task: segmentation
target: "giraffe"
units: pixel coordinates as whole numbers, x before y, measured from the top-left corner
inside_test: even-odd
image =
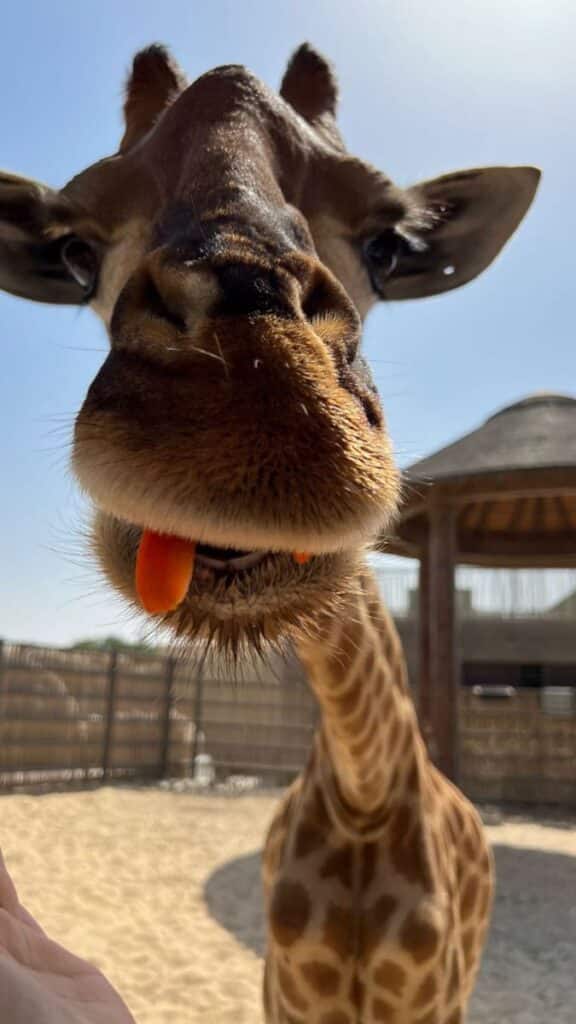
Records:
[[[194,569],[182,601],[155,616],[182,642],[204,639],[230,655],[292,638],[323,712],[309,765],[287,794],[268,835],[263,862],[268,920],[264,997],[266,1024],[456,1024],[463,1019],[489,916],[493,869],[478,817],[468,802],[430,763],[416,721],[397,635],[377,593],[365,556],[375,538],[390,529],[399,503],[399,479],[379,399],[360,347],[363,319],[377,300],[405,300],[440,294],[474,279],[492,262],[522,220],[535,194],[540,172],[530,167],[490,167],[457,172],[405,189],[347,151],[336,124],[337,84],[330,65],[306,43],[292,56],[277,96],[242,66],[219,67],[190,84],[166,50],[156,44],[136,55],[127,84],[124,134],[117,153],[89,167],[59,190],[7,173],[0,174],[0,288],[19,296],[48,303],[89,304],[107,326],[111,348],[84,401],[75,425],[73,469],[94,507],[93,546],[107,580],[132,604],[139,605],[134,572],[145,532],[168,535],[195,547]]]
[[[296,636],[297,649],[323,713],[308,766],[285,795],[271,825],[262,859],[269,931],[264,987],[266,1021],[317,1024],[365,1024],[461,1024],[477,972],[489,920],[493,893],[493,863],[478,812],[430,762],[409,689],[399,638],[390,617],[382,605],[374,577],[360,556],[357,572],[334,604]]]

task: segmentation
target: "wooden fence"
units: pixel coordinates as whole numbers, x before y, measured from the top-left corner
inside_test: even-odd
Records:
[[[77,782],[123,778],[136,780],[191,775],[195,753],[205,749],[214,760],[218,776],[249,773],[275,785],[289,782],[304,765],[319,712],[296,660],[274,661],[266,672],[246,672],[238,679],[199,671],[195,662],[109,653],[72,651],[0,643],[0,789],[40,783]],[[519,691],[500,701],[482,699],[467,689],[460,690],[460,785],[470,796],[479,801],[557,803],[576,807],[576,714],[569,710],[562,715],[548,713],[542,708],[540,691]]]
[[[213,756],[219,775],[243,773],[262,776],[273,784],[286,782],[299,771],[305,759],[317,717],[314,701],[302,682],[296,662],[274,662],[266,673],[244,673],[237,679],[200,672],[193,661],[137,656],[125,653],[81,652],[0,642],[0,788],[52,782],[77,782],[118,778],[145,779],[191,774],[195,754],[204,748]]]
[[[576,808],[576,718],[574,701],[563,699],[557,708],[553,703],[548,711],[543,704],[544,690],[519,690],[502,699],[483,699],[463,689],[460,696],[459,746],[460,750],[459,783],[466,793],[479,802],[514,803],[520,802],[563,805]],[[565,688],[565,698],[573,692]]]

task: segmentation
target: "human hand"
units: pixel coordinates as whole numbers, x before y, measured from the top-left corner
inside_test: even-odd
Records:
[[[122,1000],[100,971],[49,938],[20,902],[0,852],[0,1019],[3,1024],[136,1024]]]

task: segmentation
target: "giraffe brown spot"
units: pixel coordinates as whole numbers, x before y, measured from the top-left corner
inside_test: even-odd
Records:
[[[490,910],[492,899],[492,887],[490,883],[481,885],[478,904],[478,916],[482,919],[486,918]]]
[[[332,700],[337,709],[338,715],[347,720],[351,716],[357,714],[363,706],[362,701],[363,694],[359,683],[355,682],[352,686],[347,687],[346,691],[342,695],[334,694]],[[347,726],[351,724],[346,722]]]
[[[483,875],[490,876],[492,871],[492,862],[491,857],[489,851],[485,849],[482,855],[480,863],[480,870]]]
[[[456,835],[460,838],[465,831],[466,825],[462,811],[458,804],[453,805],[452,819]]]
[[[457,951],[454,949],[452,956],[452,966],[448,986],[448,999],[450,1000],[454,998],[460,987],[460,966]]]
[[[393,702],[392,694],[388,691],[385,691],[380,700],[379,711],[382,720],[386,720],[390,715],[392,710]]]
[[[407,776],[406,785],[410,792],[416,792],[420,787],[420,767],[415,757],[414,759]]]
[[[399,998],[401,996],[407,981],[407,975],[404,968],[390,960],[383,960],[378,965],[374,971],[373,978],[375,983],[379,986],[389,991],[395,996]]]
[[[390,921],[398,906],[398,901],[394,896],[385,893],[369,908],[364,912],[362,923],[362,950],[364,956],[369,957],[380,943],[388,930]]]
[[[308,983],[315,991],[319,996],[328,996],[333,995],[338,991],[340,980],[339,972],[331,966],[318,961],[313,961],[302,966],[301,970],[303,975]]]
[[[354,759],[366,759],[368,755],[372,760],[376,761],[376,752],[371,734],[372,730],[376,731],[377,727],[375,720],[372,716],[369,720],[371,725],[367,735],[362,735],[360,739],[356,739],[353,743],[350,743],[349,748],[351,754]]]
[[[397,809],[390,824],[390,843],[392,847],[403,843],[411,827],[413,819],[412,807],[402,803]]]
[[[375,721],[373,720],[370,702],[368,699],[364,699],[358,706],[357,710],[352,717],[348,718],[344,724],[347,735],[357,737],[364,734],[367,730],[370,723]]]
[[[375,996],[372,1001],[372,1016],[374,1021],[381,1022],[384,1024],[393,1020],[395,1015],[395,1008],[385,1001]]]
[[[419,1017],[415,1020],[414,1024],[439,1024],[438,1010],[435,1008],[423,1016]]]
[[[336,647],[330,654],[328,658],[327,668],[332,677],[339,678],[348,674],[357,657],[361,641],[361,634],[364,624],[351,621],[344,623]]]
[[[443,864],[446,862],[447,852],[447,848],[446,837],[439,831],[433,831],[433,839],[437,864]]]
[[[323,934],[323,942],[343,960],[351,956],[354,952],[355,940],[354,915],[350,910],[332,903],[328,908],[325,920]]]
[[[361,873],[360,884],[363,891],[369,887],[374,878],[377,858],[378,848],[376,843],[368,843],[363,846],[361,856]]]
[[[354,973],[350,987],[350,1000],[353,1006],[360,1012],[361,1012],[364,1006],[365,992],[365,986],[356,973]]]
[[[315,786],[310,796],[308,804],[308,811],[318,829],[324,833],[332,829],[332,823],[327,808],[323,793],[319,786]]]
[[[305,1024],[303,1017],[299,1015],[296,1016],[288,1010],[284,1009],[283,1024]]]
[[[437,980],[434,973],[429,973],[424,979],[417,990],[412,1005],[416,1008],[421,1008],[427,1006],[437,994]]]
[[[351,1018],[344,1012],[338,1010],[336,1011],[331,1011],[323,1015],[320,1019],[319,1024],[352,1024]]]
[[[388,723],[386,742],[387,746],[387,753],[393,752],[399,739],[399,735],[402,724],[397,718],[391,718]]]
[[[463,1014],[461,1009],[457,1009],[449,1018],[445,1024],[463,1024],[464,1019]]]
[[[364,663],[362,670],[363,676],[370,677],[374,671],[375,665],[375,653],[373,649],[369,647]]]
[[[304,823],[297,828],[294,851],[296,858],[301,858],[307,856],[324,845],[325,837],[323,833],[317,828],[307,823]]]
[[[360,979],[357,973],[355,971],[349,989],[349,1000],[351,1000],[353,1007],[361,1013],[364,1006],[365,985]]]
[[[406,750],[406,737],[409,736],[409,731],[407,732],[405,723],[399,719],[396,723],[396,728],[390,730],[386,750],[388,758],[393,759],[397,756],[401,758],[401,762],[404,761]],[[405,773],[405,764],[403,764],[403,770]]]
[[[346,846],[333,852],[326,860],[320,872],[320,878],[329,878],[336,877],[346,889],[351,889],[353,882],[353,872],[354,864],[352,847]]]
[[[479,886],[477,877],[473,875],[468,880],[461,895],[460,904],[460,911],[462,919],[465,920],[471,916],[475,908],[478,896]]]
[[[298,1011],[304,1012],[308,1009],[309,1004],[297,987],[295,981],[291,972],[282,965],[278,966],[278,979],[280,990],[284,998]]]
[[[382,786],[380,773],[377,768],[376,772],[371,773],[364,777],[360,776],[358,784],[358,790],[359,796],[364,800],[366,808],[369,806],[379,808],[381,801]],[[380,749],[377,745],[373,750],[373,757],[380,757]],[[381,813],[378,820],[382,819]]]
[[[404,742],[400,751],[399,755],[403,758],[407,756],[410,753],[414,746],[415,738],[414,730],[411,722],[407,722],[403,727],[405,732]]]
[[[420,882],[428,891],[432,886],[432,876],[429,852],[427,847],[423,824],[417,823],[412,827],[412,813],[409,808],[401,807],[397,813],[393,826],[393,831],[391,836],[390,853],[392,862],[397,872],[405,879],[411,882]]]
[[[477,853],[477,845],[476,840],[470,837],[471,836],[466,836],[464,840],[463,847],[464,854],[466,859],[469,863],[474,863]]]
[[[309,921],[311,910],[310,898],[301,884],[281,879],[274,887],[270,910],[270,924],[273,936],[277,943],[282,946],[290,946],[302,935]]]
[[[424,963],[434,957],[438,949],[440,938],[440,927],[429,912],[422,908],[417,908],[408,915],[402,926],[400,933],[400,939],[403,946],[411,955],[417,964]]]
[[[475,928],[472,927],[462,935],[462,947],[466,968],[469,971],[472,966],[475,958],[477,937]]]

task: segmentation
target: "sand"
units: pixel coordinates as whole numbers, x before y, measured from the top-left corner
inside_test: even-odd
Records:
[[[0,843],[23,902],[53,937],[99,966],[117,987],[139,1024],[231,1024],[258,1024],[262,1019],[260,1006],[263,936],[259,874],[259,847],[278,796],[273,795],[226,796],[171,792],[158,788],[114,788],[86,792],[0,796]],[[576,830],[570,825],[501,819],[487,828],[496,849],[500,878],[498,902],[488,952],[470,1016],[470,1024],[541,1024],[546,1020],[567,1024],[574,1021],[574,966],[576,959]]]

